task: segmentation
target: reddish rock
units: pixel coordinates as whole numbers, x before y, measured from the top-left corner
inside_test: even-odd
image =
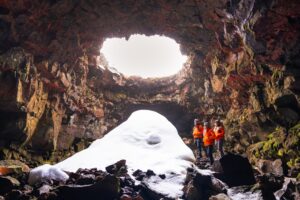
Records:
[[[202,118],[218,116],[225,117],[239,130],[238,124],[242,121],[250,120],[250,116],[256,114],[273,122],[271,123],[256,123],[252,130],[275,128],[275,124],[288,128],[294,126],[300,115],[300,110],[288,108],[276,110],[272,98],[284,94],[289,93],[299,100],[299,72],[295,71],[299,63],[299,11],[300,5],[298,0],[260,1],[195,1],[191,0],[179,1],[141,1],[124,3],[123,1],[51,1],[42,3],[28,0],[0,1],[0,124],[0,140],[22,144],[32,150],[47,150],[47,151],[72,149],[74,139],[92,140],[103,136],[128,116],[127,110],[132,110],[131,105],[144,109],[153,106],[158,111],[163,113],[178,129],[181,134],[190,135],[190,121],[200,114]],[[109,65],[98,51],[107,37],[127,37],[136,33],[151,35],[157,34],[169,36],[180,43],[182,52],[190,56],[188,62],[179,73],[171,77],[156,79],[127,78],[121,74],[109,70]],[[251,91],[259,84],[262,92],[259,98],[266,105],[251,109]],[[205,79],[212,80],[206,98],[204,84]],[[184,119],[176,116],[181,110],[185,110]],[[283,121],[281,115],[289,119]]]

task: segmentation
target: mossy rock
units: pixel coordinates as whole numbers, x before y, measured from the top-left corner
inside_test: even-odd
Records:
[[[300,123],[295,126],[291,128],[287,135],[283,128],[278,128],[272,133],[268,135],[267,140],[259,142],[250,146],[247,150],[248,157],[251,163],[256,163],[257,160],[262,159],[269,159],[274,160],[279,158],[283,161],[285,166],[287,166],[292,172],[293,170],[292,177],[297,176],[300,170]]]
[[[299,152],[300,148],[300,124],[297,124],[297,125],[290,129],[289,132],[288,137],[286,139],[284,143],[285,148],[293,149],[294,148],[298,150]]]

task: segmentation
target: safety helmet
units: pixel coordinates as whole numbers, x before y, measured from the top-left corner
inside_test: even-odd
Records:
[[[196,118],[195,120],[194,118],[194,125],[200,124],[200,120]]]

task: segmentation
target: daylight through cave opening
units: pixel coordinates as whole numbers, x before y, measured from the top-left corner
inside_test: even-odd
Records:
[[[144,78],[157,78],[170,76],[175,74],[179,72],[187,61],[187,56],[182,54],[180,50],[180,45],[174,40],[168,37],[164,36],[156,35],[148,36],[136,34],[130,36],[127,40],[124,38],[107,38],[104,42],[102,47],[100,51],[106,59],[110,68],[115,70],[121,73],[125,76],[138,76]]]

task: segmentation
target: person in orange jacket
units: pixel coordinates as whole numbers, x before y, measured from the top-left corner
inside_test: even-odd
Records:
[[[216,120],[214,125],[214,129],[213,129],[215,136],[215,141],[217,148],[220,153],[221,157],[225,156],[224,155],[223,147],[225,131],[224,132],[224,127],[223,127],[221,122],[220,120]]]
[[[214,161],[213,154],[213,148],[215,137],[214,131],[210,128],[208,122],[204,122],[203,133],[203,139],[204,147],[206,148],[207,154],[210,160],[210,162],[212,165]]]
[[[200,124],[200,120],[198,119],[194,119],[193,135],[194,141],[196,144],[198,151],[198,157],[200,158],[202,157],[202,153],[200,152],[202,152],[203,138],[203,128]]]

